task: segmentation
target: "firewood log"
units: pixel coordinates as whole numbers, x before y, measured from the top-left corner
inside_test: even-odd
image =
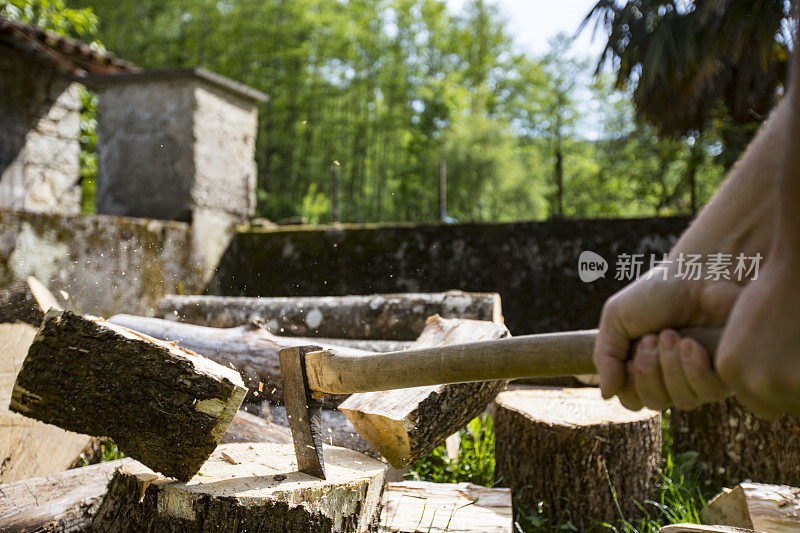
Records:
[[[745,482],[731,489],[726,489],[708,502],[703,511],[703,523],[731,526],[769,532],[779,532],[800,531],[800,488],[783,485],[773,485]]]

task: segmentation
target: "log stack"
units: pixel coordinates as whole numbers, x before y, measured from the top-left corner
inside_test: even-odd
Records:
[[[566,389],[541,387],[503,392],[495,400],[496,474],[499,485],[511,487],[515,513],[529,514],[536,509],[539,502],[545,502],[545,510],[553,524],[566,516],[590,521],[613,522],[620,519],[620,511],[627,520],[641,515],[639,506],[654,497],[658,487],[661,456],[661,413],[645,410],[634,412],[627,410],[616,399],[603,401],[598,390],[591,388]]]

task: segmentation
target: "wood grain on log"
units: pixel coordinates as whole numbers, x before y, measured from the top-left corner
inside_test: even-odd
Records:
[[[139,465],[119,469],[110,483],[108,493],[95,517],[92,530],[96,532],[160,532],[165,531],[196,532],[219,531],[307,532],[365,532],[378,518],[385,465],[356,452],[334,447],[324,447],[328,480],[322,480],[297,472],[293,446],[289,444],[221,444],[201,469],[200,474],[187,483],[169,480]]]
[[[277,297],[265,298],[167,295],[159,302],[156,314],[161,318],[221,328],[245,325],[258,318],[272,333],[298,336],[360,339],[415,340],[425,328],[425,319],[435,314],[448,318],[464,318],[497,322],[502,322],[500,298],[497,293],[467,293],[459,291],[450,291],[445,293],[418,293],[313,297]]]
[[[704,523],[730,526],[772,532],[800,531],[800,488],[783,485],[772,485],[746,482],[731,489],[726,489],[707,503],[702,514]]]
[[[93,443],[92,437],[77,434],[10,412],[8,408],[15,380],[47,309],[57,307],[55,298],[35,278],[31,277],[24,281],[20,281],[0,291],[0,482],[8,482],[45,475],[62,471],[79,461],[82,452]]]
[[[654,497],[658,487],[661,458],[661,413],[645,410],[634,412],[627,410],[616,399],[605,401],[595,388],[564,389],[550,388],[508,391],[499,394],[495,402],[496,474],[499,483],[512,488],[515,513],[531,513],[541,500],[547,503],[546,511],[553,517],[568,511],[575,521],[579,519],[613,522],[620,518],[617,503],[626,519],[632,519],[642,514],[639,506]],[[579,528],[590,526],[588,522],[574,525]],[[614,490],[618,499],[615,503]]]
[[[0,484],[0,531],[20,533],[74,533],[88,531],[93,517],[106,493],[108,483],[116,469],[121,466],[133,463],[132,459],[124,459],[65,471],[47,476]]]
[[[699,455],[699,462],[706,480],[718,486],[723,485],[731,486],[746,480],[756,480],[760,482],[800,486],[800,417],[784,416],[773,422],[759,418],[734,398],[729,398],[723,401],[704,405],[692,411],[672,410],[671,420],[674,440],[673,448],[674,452],[696,451]]]
[[[394,483],[388,483],[384,492],[380,527],[380,531],[403,533],[423,532],[440,533],[511,533],[513,525],[511,498],[510,490],[505,488],[489,488],[467,483],[450,484],[405,481]]]
[[[238,373],[173,344],[152,338],[98,319],[91,319],[65,311],[50,310],[47,314],[17,377],[11,399],[10,410],[71,431],[112,438],[125,454],[167,475],[188,480],[199,468],[220,440],[246,394]]]
[[[338,407],[345,413],[359,434],[372,444],[395,468],[401,468],[424,456],[485,409],[486,405],[505,387],[505,380],[423,387],[353,394]],[[411,348],[421,348],[501,338],[510,335],[504,325],[490,322],[456,319],[445,319],[435,316],[428,319],[426,329]]]

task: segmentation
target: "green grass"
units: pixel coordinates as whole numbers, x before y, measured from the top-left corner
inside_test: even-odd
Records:
[[[521,533],[547,531],[581,531],[577,524],[582,524],[585,531],[611,531],[617,533],[655,533],[664,525],[683,522],[699,523],[701,510],[707,498],[718,491],[718,487],[704,486],[701,472],[697,464],[697,453],[672,454],[672,436],[668,414],[664,415],[662,426],[663,436],[661,478],[659,494],[657,500],[639,503],[645,517],[631,522],[622,516],[615,523],[603,523],[593,522],[587,528],[581,517],[574,517],[565,512],[552,516],[547,502],[539,502],[530,512],[515,516],[515,530]],[[444,483],[455,483],[465,481],[491,487],[494,483],[494,470],[495,466],[493,421],[490,416],[484,415],[471,421],[467,428],[461,431],[461,444],[457,461],[449,461],[443,446],[438,447],[427,456],[414,464],[407,478]]]

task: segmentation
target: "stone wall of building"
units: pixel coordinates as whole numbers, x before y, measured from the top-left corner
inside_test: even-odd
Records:
[[[256,187],[255,140],[257,129],[257,98],[264,96],[251,89],[201,69],[173,70],[88,78],[87,84],[97,89],[99,96],[98,119],[98,179],[96,203],[98,213],[186,221],[207,215],[232,222],[247,220],[254,214]]]
[[[191,227],[185,223],[103,216],[71,216],[0,210],[0,287],[31,275],[36,276],[55,293],[62,290],[69,294],[68,307],[79,312],[107,316],[122,312],[152,315],[155,304],[166,293],[190,294],[202,291],[204,276],[199,266],[202,262],[193,249]]]
[[[40,212],[75,213],[80,212],[81,194],[79,175],[80,98],[78,84],[71,82],[34,57],[27,57],[17,51],[11,52],[0,45],[0,207]]]
[[[654,218],[649,219],[565,221],[533,223],[438,225],[348,226],[314,228],[290,227],[269,230],[241,230],[223,256],[207,291],[214,294],[250,296],[335,295],[404,292],[437,292],[453,289],[500,292],[506,322],[513,334],[519,334],[596,327],[604,300],[626,283],[615,279],[616,258],[620,254],[661,254],[669,249],[689,222],[688,218]],[[578,258],[585,249],[596,252],[608,261],[609,269],[605,277],[586,284],[578,278]]]

